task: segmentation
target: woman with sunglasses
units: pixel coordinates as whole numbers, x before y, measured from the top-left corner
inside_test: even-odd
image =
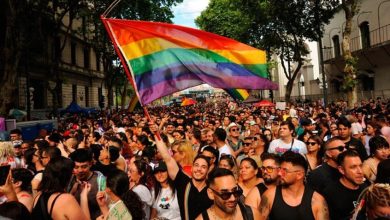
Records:
[[[308,169],[308,173],[309,172],[319,166],[322,162],[322,157],[320,152],[322,144],[322,141],[320,137],[316,135],[313,135],[309,137],[306,143],[307,153],[306,155],[305,155],[309,165]]]
[[[261,182],[263,182],[261,178],[258,178],[257,173],[258,175],[258,166],[255,160],[249,157],[242,159],[241,164],[240,162],[239,181],[239,186],[243,189],[243,193],[244,197],[246,197],[250,190],[254,187]]]

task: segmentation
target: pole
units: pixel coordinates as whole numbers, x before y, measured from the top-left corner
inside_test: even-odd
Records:
[[[320,67],[320,71],[322,75],[323,89],[324,107],[328,106],[327,105],[327,93],[326,82],[324,66],[323,57],[323,48],[321,36],[321,25],[319,17],[319,13],[320,1],[318,0],[316,0],[316,7],[315,14],[317,21],[317,26],[318,42],[319,52],[320,58],[319,56]]]

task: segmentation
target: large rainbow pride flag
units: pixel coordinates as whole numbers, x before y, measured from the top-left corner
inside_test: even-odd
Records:
[[[215,88],[230,89],[277,89],[278,85],[267,79],[266,56],[265,52],[228,38],[211,33],[191,28],[165,23],[102,18],[104,24],[125,67],[128,76],[137,92],[142,105],[151,103],[155,99],[195,86],[206,83]]]

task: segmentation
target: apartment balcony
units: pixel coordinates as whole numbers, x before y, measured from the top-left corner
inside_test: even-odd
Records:
[[[390,56],[390,24],[380,28],[370,31],[366,38],[360,35],[351,39],[350,48],[352,53],[358,56],[365,52],[364,56],[369,56],[370,52],[376,53],[379,51],[385,52],[382,57],[387,60],[389,58],[385,56]],[[342,60],[342,43],[341,45],[342,39],[340,39],[339,47],[328,47],[323,49],[324,61],[325,64],[330,64]],[[376,55],[374,59],[379,59]]]

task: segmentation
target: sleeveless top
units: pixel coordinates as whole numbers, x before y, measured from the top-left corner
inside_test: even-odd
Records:
[[[260,194],[260,198],[261,196],[267,189],[266,185],[264,183],[260,183],[255,186],[257,187]]]
[[[292,220],[315,220],[312,211],[311,202],[314,191],[308,187],[305,187],[301,202],[298,206],[293,207],[288,205],[283,199],[282,192],[282,186],[277,186],[276,190],[275,197],[269,217],[269,220],[283,220],[287,219]]]
[[[30,219],[50,220],[52,219],[51,215],[52,215],[53,208],[55,203],[58,198],[62,193],[58,194],[54,199],[51,205],[49,213],[47,210],[48,210],[47,205],[48,205],[48,201],[50,197],[53,193],[42,193],[39,198],[35,206],[33,207],[31,215],[32,218]]]

